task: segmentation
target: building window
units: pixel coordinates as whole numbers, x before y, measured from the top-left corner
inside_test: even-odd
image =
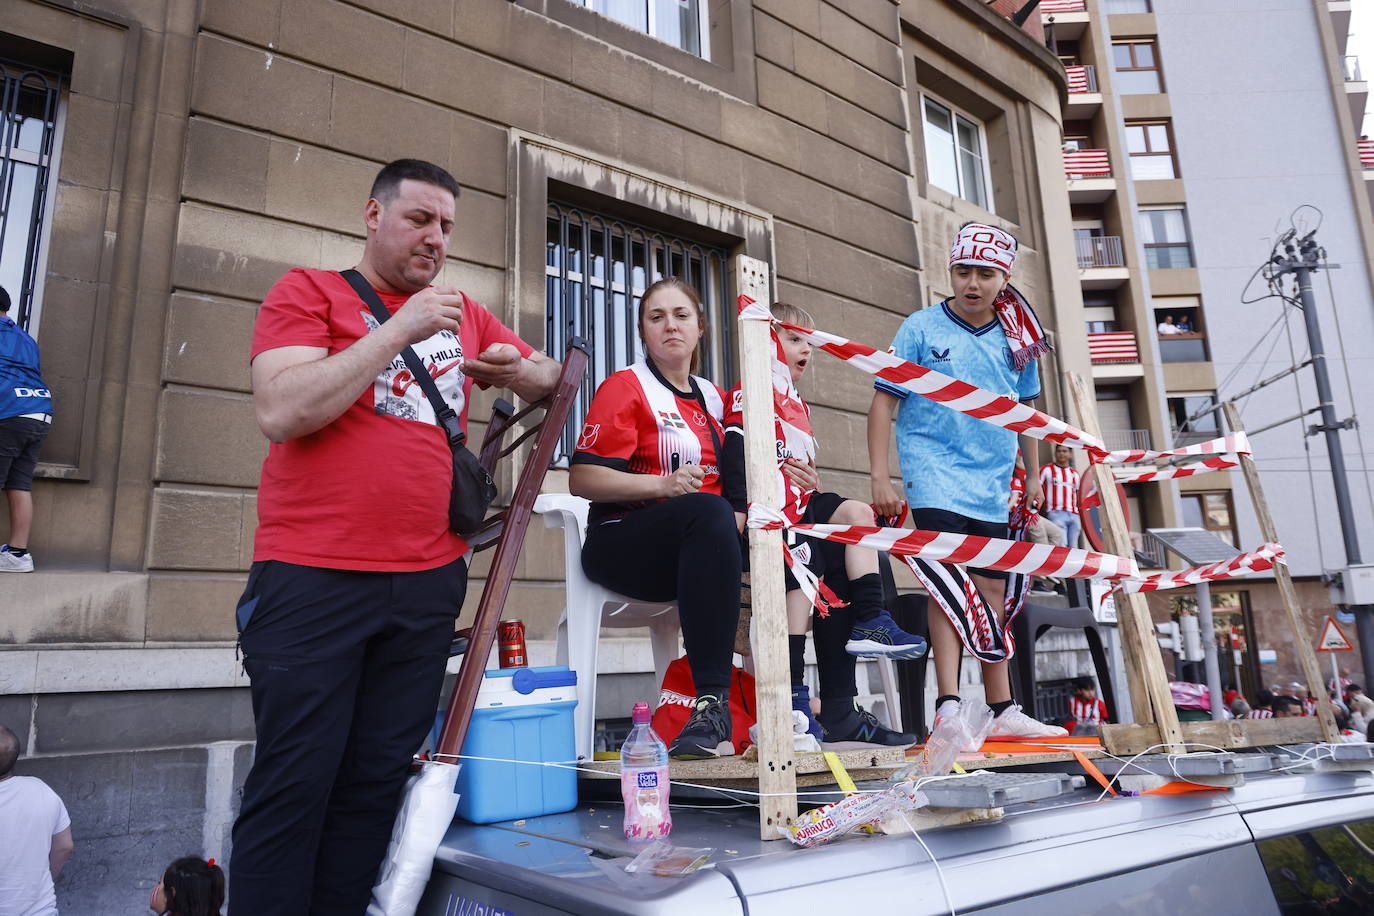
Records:
[[[1120,14],[1147,13],[1151,12],[1151,5],[1150,0],[1103,0],[1105,10],[1109,15]]]
[[[594,389],[609,375],[633,363],[643,355],[636,320],[639,298],[649,285],[664,276],[677,276],[691,283],[700,293],[707,317],[708,335],[701,340],[699,374],[728,389],[734,385],[733,348],[734,309],[727,309],[729,251],[566,204],[551,202],[548,209],[546,244],[546,330],[550,356],[562,360],[569,337],[578,336],[592,344],[592,361],[577,403],[572,410],[556,461],[565,461],[574,448],[577,433]]]
[[[1234,513],[1232,507],[1232,497],[1230,491],[1186,493],[1181,495],[1182,527],[1203,528],[1215,534],[1234,546],[1239,545],[1234,522]]]
[[[13,302],[10,316],[22,327],[36,329],[43,279],[52,190],[57,172],[63,81],[62,75],[0,61],[0,283],[9,293]]]
[[[1178,177],[1172,143],[1171,130],[1168,122],[1143,122],[1126,122],[1125,128],[1131,175],[1134,180],[1172,179]]]
[[[1222,435],[1218,419],[1218,409],[1207,410],[1216,405],[1217,401],[1214,392],[1172,395],[1167,397],[1167,407],[1176,448],[1216,438]]]
[[[694,55],[709,59],[709,28],[707,4],[701,0],[572,0],[614,20],[650,35],[664,42]]]
[[[987,210],[992,209],[988,188],[986,149],[983,125],[943,103],[926,96],[923,101],[925,147],[928,181],[933,184]]]
[[[1153,297],[1152,304],[1157,330],[1159,348],[1162,362],[1202,362],[1209,359],[1203,311],[1199,297],[1192,296]]]
[[[1164,91],[1159,67],[1156,42],[1151,40],[1113,42],[1113,53],[1116,91],[1120,94],[1153,94]]]
[[[1147,268],[1154,269],[1191,268],[1194,264],[1185,216],[1184,208],[1153,208],[1141,209],[1138,215],[1140,232],[1144,246]]]

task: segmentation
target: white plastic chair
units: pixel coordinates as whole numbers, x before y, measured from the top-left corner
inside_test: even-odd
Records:
[[[542,516],[546,528],[563,528],[566,601],[557,636],[557,664],[567,664],[577,672],[579,701],[575,709],[576,753],[579,760],[591,760],[594,730],[600,628],[649,627],[657,686],[661,685],[668,665],[681,654],[677,603],[648,602],[620,595],[589,580],[583,571],[581,557],[589,505],[588,500],[567,494],[544,493],[535,500],[534,511]]]
[[[655,685],[661,685],[668,665],[681,654],[678,608],[676,602],[656,603],[623,596],[589,580],[583,571],[581,557],[589,505],[588,500],[568,494],[544,493],[535,500],[534,511],[542,516],[546,528],[563,528],[566,605],[557,632],[556,664],[566,664],[578,673],[579,700],[574,715],[576,753],[579,760],[592,760],[600,628],[649,628],[655,672]],[[887,726],[899,731],[900,709],[893,660],[882,657],[876,662],[886,707]],[[745,660],[745,667],[752,673],[752,657]]]

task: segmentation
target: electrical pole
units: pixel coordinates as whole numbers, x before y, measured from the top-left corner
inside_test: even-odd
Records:
[[[1309,343],[1311,364],[1318,395],[1321,423],[1309,426],[1304,435],[1324,434],[1332,476],[1337,509],[1342,534],[1347,566],[1361,563],[1361,556],[1345,463],[1339,432],[1354,425],[1352,420],[1338,421],[1336,414],[1312,285],[1312,274],[1322,268],[1324,254],[1313,238],[1315,230],[1298,239],[1291,231],[1283,242],[1284,254],[1274,256],[1275,275],[1291,273],[1296,276]],[[1355,616],[1366,683],[1374,676],[1374,605],[1355,605],[1350,607]]]

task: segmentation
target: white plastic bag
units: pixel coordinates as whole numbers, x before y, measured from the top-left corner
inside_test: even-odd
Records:
[[[433,862],[441,841],[454,817],[458,800],[455,788],[459,765],[424,760],[419,772],[409,778],[402,796],[387,853],[366,916],[413,916],[432,872]]]
[[[990,707],[976,700],[961,700],[958,716],[942,718],[924,745],[921,756],[911,765],[893,777],[893,782],[907,782],[921,777],[942,776],[950,772],[959,754],[978,750],[990,733],[994,717]]]

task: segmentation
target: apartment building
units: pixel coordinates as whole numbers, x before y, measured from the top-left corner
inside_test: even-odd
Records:
[[[1290,223],[1303,232],[1315,228],[1336,269],[1318,277],[1318,300],[1340,417],[1367,416],[1371,402],[1367,351],[1374,339],[1370,201],[1374,146],[1356,141],[1368,91],[1355,58],[1346,55],[1351,3],[1346,0],[1277,0],[1255,3],[1197,3],[1192,0],[1043,0],[1047,41],[1069,72],[1070,92],[1064,111],[1065,164],[1088,340],[1101,420],[1113,447],[1169,447],[1214,438],[1225,429],[1219,417],[1204,410],[1216,397],[1231,398],[1307,357],[1301,313],[1274,297],[1256,273]],[[1321,576],[1346,564],[1322,436],[1305,436],[1317,401],[1309,369],[1264,388],[1239,402],[1244,422],[1252,431],[1261,475],[1315,639],[1324,614],[1335,612]],[[1212,589],[1222,649],[1233,649],[1222,671],[1246,689],[1294,680],[1299,673],[1272,581],[1256,576]],[[1169,483],[1134,484],[1128,497],[1134,529],[1193,525],[1211,530],[1245,550],[1262,541],[1241,475],[1216,473]],[[1343,435],[1360,528],[1369,541],[1374,515],[1363,439],[1353,430]],[[1150,598],[1157,620],[1189,610],[1192,598],[1178,594]],[[1147,534],[1144,548],[1160,553]],[[1358,656],[1347,662],[1359,674]]]
[[[735,377],[729,259],[743,252],[772,264],[778,296],[810,308],[820,325],[883,346],[906,314],[942,293],[949,237],[965,219],[993,220],[1023,240],[1017,279],[1061,344],[1042,372],[1090,371],[1075,266],[1051,255],[1073,231],[1060,151],[1065,74],[1034,26],[1019,29],[978,0],[768,0],[604,3],[599,0],[206,0],[6,0],[0,30],[6,122],[18,130],[3,148],[15,192],[4,220],[0,282],[18,292],[19,315],[38,339],[58,410],[36,486],[35,573],[0,581],[0,720],[18,731],[29,755],[20,770],[44,777],[68,801],[79,851],[58,886],[64,914],[135,911],[161,867],[189,850],[227,859],[229,826],[254,737],[248,698],[235,655],[232,610],[252,554],[257,476],[266,448],[251,411],[247,354],[257,302],[289,266],[349,267],[362,249],[361,207],[376,168],[403,155],[445,164],[465,186],[445,280],[461,286],[534,344],[557,356],[570,332],[593,339],[595,382],[634,358],[629,319],[636,296],[658,272],[686,273],[702,288],[712,316],[705,371],[727,387]],[[819,360],[808,383],[827,488],[867,497],[864,421],[872,384],[844,366]],[[535,523],[507,612],[526,621],[532,640],[550,639],[564,603],[561,540]],[[640,680],[636,700],[653,692],[646,648],[602,657]],[[485,559],[478,559],[466,607],[476,606]],[[1046,385],[1049,410],[1065,411],[1059,387]]]

